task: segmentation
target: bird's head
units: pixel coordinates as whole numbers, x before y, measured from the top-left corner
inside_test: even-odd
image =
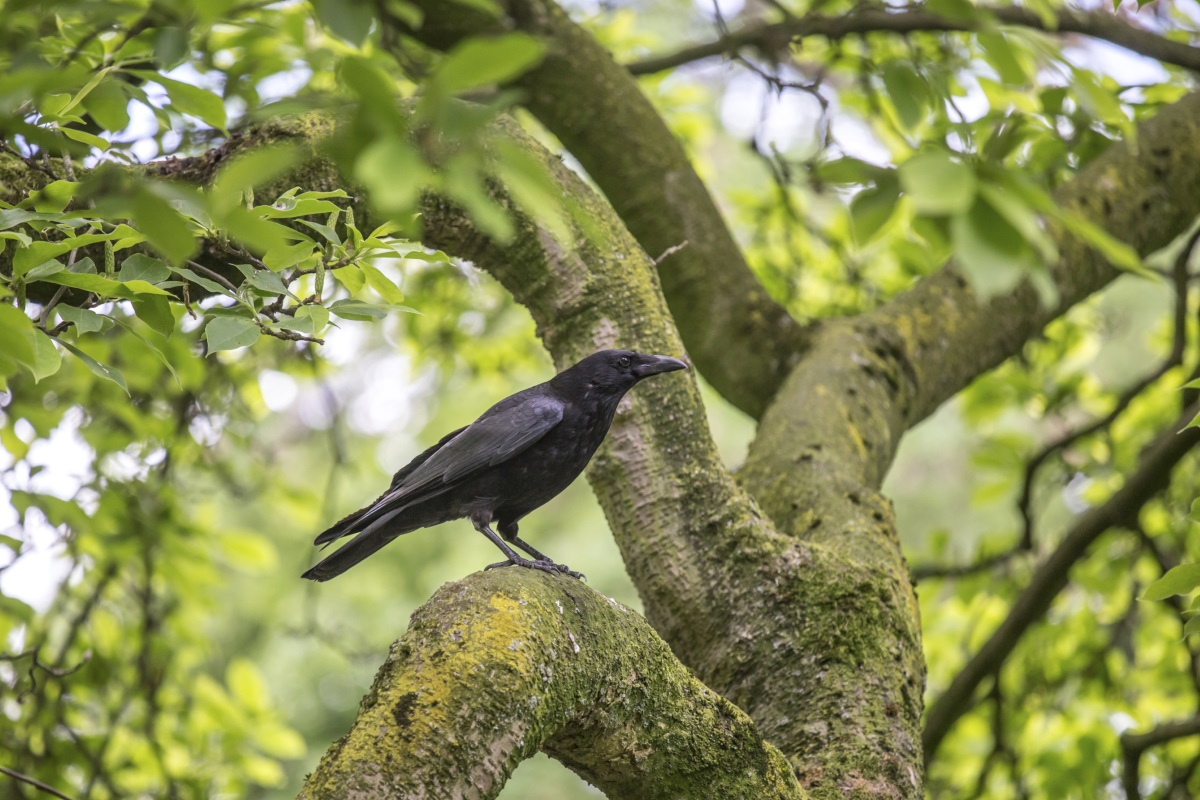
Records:
[[[591,354],[561,373],[556,380],[563,379],[573,383],[580,382],[601,390],[622,394],[642,379],[661,373],[686,369],[688,364],[678,359],[667,356],[645,354],[627,350],[606,350]]]

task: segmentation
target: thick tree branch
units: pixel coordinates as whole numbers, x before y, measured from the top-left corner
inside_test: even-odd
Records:
[[[540,38],[548,48],[543,63],[516,82],[525,92],[524,105],[566,146],[593,178],[644,250],[653,257],[687,240],[688,246],[659,265],[662,288],[683,340],[700,371],[723,396],[754,417],[760,415],[803,345],[803,331],[783,308],[772,300],[748,267],[737,244],[683,148],[634,80],[589,33],[571,21],[563,10],[549,0],[509,0],[510,24]],[[406,32],[436,48],[447,49],[467,36],[495,30],[500,23],[486,15],[467,12],[459,3],[418,2],[425,16],[421,28]]]
[[[305,800],[332,800],[336,798],[495,797],[519,762],[542,748],[613,799],[670,800],[681,797],[804,798],[784,756],[764,740],[745,713],[703,685],[678,662],[658,635],[635,613],[572,578],[504,568],[474,575],[443,587],[414,614],[408,632],[394,644],[350,732],[330,748],[300,793]]]
[[[820,36],[833,40],[876,32],[886,32],[903,34],[921,32],[961,32],[986,30],[997,23],[1055,33],[1075,33],[1106,41],[1162,62],[1200,72],[1200,48],[1136,27],[1112,14],[1101,11],[1082,11],[1064,8],[1053,10],[1053,20],[1047,20],[1034,10],[1016,6],[983,6],[975,8],[975,15],[957,19],[946,17],[916,6],[891,9],[864,7],[844,15],[832,16],[809,14],[776,22],[750,25],[709,42],[685,48],[673,53],[631,63],[626,68],[634,75],[652,74],[697,61],[718,56],[729,56],[750,47],[767,52],[775,52],[804,37]]]
[[[970,709],[972,696],[986,677],[996,675],[1027,629],[1041,619],[1058,593],[1067,585],[1071,567],[1084,556],[1091,544],[1102,534],[1115,526],[1135,522],[1140,508],[1168,484],[1173,469],[1200,441],[1200,428],[1184,428],[1200,410],[1200,405],[1193,405],[1155,439],[1145,453],[1138,468],[1109,500],[1083,514],[1051,555],[1037,570],[1010,610],[1009,615],[930,707],[926,717],[923,740],[926,763],[930,761],[955,722]]]
[[[1200,735],[1200,717],[1193,718],[1167,723],[1144,733],[1124,733],[1121,737],[1124,765],[1122,784],[1127,800],[1137,800],[1141,797],[1139,773],[1141,756],[1149,748],[1180,738]]]

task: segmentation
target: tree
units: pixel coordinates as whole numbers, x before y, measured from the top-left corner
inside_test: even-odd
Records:
[[[657,381],[634,394],[587,473],[642,604],[644,616],[574,580],[514,570],[474,573],[435,592],[393,646],[350,731],[328,748],[300,796],[495,796],[518,763],[543,750],[612,797],[1059,796],[1189,796],[1198,786],[1200,662],[1187,596],[1200,582],[1188,515],[1195,484],[1198,399],[1193,247],[1200,202],[1200,98],[1188,91],[1200,59],[1186,10],[1163,2],[1137,12],[933,3],[917,6],[755,4],[697,30],[661,30],[652,15],[685,13],[671,1],[596,17],[547,1],[196,3],[10,3],[0,53],[2,335],[8,487],[27,534],[3,539],[19,568],[39,526],[62,536],[72,571],[44,611],[4,596],[9,729],[2,736],[18,796],[32,796],[37,782],[86,796],[237,794],[285,782],[281,761],[302,754],[301,715],[276,706],[250,658],[211,663],[205,635],[231,611],[225,566],[272,571],[276,552],[267,534],[229,525],[229,501],[256,507],[263,527],[323,494],[311,479],[275,485],[264,476],[257,378],[265,368],[329,377],[320,346],[331,326],[407,317],[409,299],[465,261],[487,271],[532,318],[541,343],[559,367],[609,344],[689,356],[714,392],[757,424],[744,464],[732,471],[721,461],[695,380]],[[883,486],[905,435],[953,398],[982,530],[950,498],[939,511],[951,529],[906,531]],[[717,58],[780,97],[807,102],[817,123],[807,148],[750,125],[748,153],[711,146],[712,119],[694,110],[722,79],[692,66]],[[90,455],[74,486],[38,484],[36,444],[78,430]],[[1090,63],[1099,41],[1155,60],[1154,79],[1128,85]],[[455,317],[497,289],[454,286],[426,300]],[[410,336],[450,352],[466,338],[415,316],[402,320]],[[151,130],[155,160],[113,134],[129,129],[132,108]],[[1154,337],[1123,337],[1108,313],[1153,320]],[[858,157],[850,131],[865,124],[882,165]],[[747,191],[714,164],[770,176]],[[242,646],[279,621],[255,620]],[[304,85],[268,96],[280,76]]]

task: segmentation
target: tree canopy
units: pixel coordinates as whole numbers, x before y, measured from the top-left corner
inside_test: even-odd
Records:
[[[610,797],[1189,797],[1200,794],[1200,502],[1196,498],[1200,403],[1200,226],[1200,14],[1184,0],[1094,6],[1045,0],[1008,4],[638,0],[622,4],[522,0],[125,0],[0,0],[0,648],[0,785],[15,798],[455,796],[594,797],[546,754]],[[396,467],[506,394],[608,345],[689,357],[694,377],[638,388],[581,483],[522,523],[522,536],[589,575],[589,583],[517,570],[478,572],[494,555],[465,522],[404,537],[335,583],[302,583],[314,533],[376,495]]]

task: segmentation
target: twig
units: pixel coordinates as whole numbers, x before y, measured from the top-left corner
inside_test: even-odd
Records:
[[[914,582],[940,578],[954,578],[965,577],[990,570],[1006,563],[1019,554],[1028,551],[1019,543],[1009,549],[968,564],[939,565],[935,564],[918,565],[911,568],[910,573]]]
[[[218,282],[227,288],[235,294],[237,293],[237,289],[234,285],[221,275],[196,261],[188,260],[186,263],[194,269]]]
[[[11,777],[16,780],[23,782],[34,787],[39,790],[58,798],[61,800],[74,800],[72,797],[38,780],[12,769],[6,767],[0,766],[0,772]]]
[[[671,256],[683,250],[689,245],[689,241],[685,240],[677,244],[669,247],[661,253],[658,257],[653,260],[653,264],[657,267],[665,260]]]

